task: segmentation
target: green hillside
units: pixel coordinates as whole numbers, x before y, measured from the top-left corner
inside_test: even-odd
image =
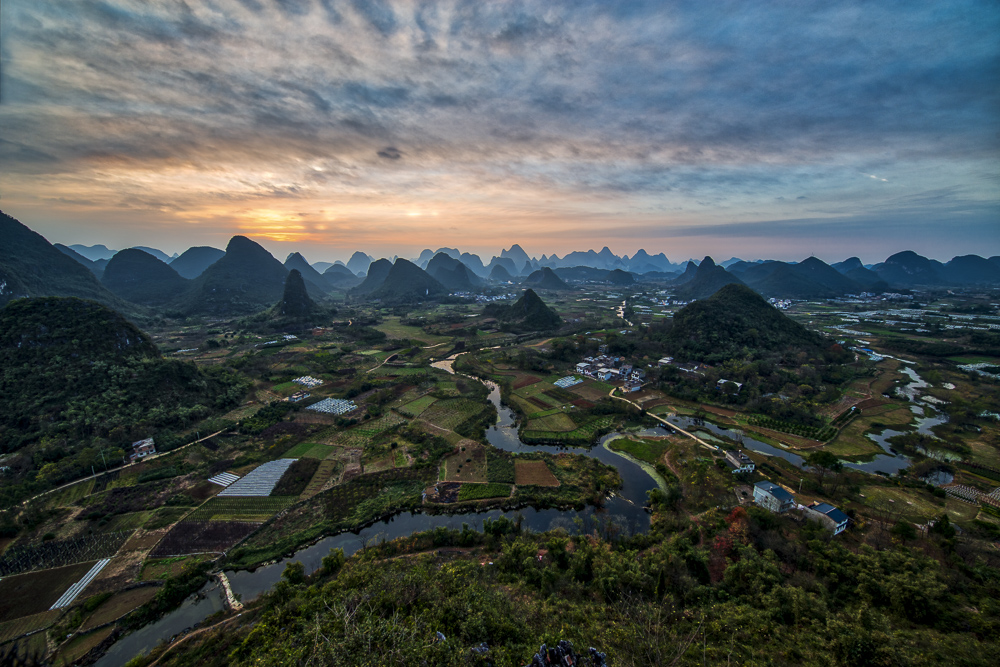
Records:
[[[1,306],[16,298],[28,296],[78,296],[120,306],[125,305],[101,285],[95,275],[84,266],[54,247],[43,237],[12,217],[0,212],[0,302]]]
[[[224,251],[208,246],[196,246],[189,249],[168,264],[184,278],[192,279],[196,278],[203,273],[206,269],[224,256]]]
[[[130,248],[119,252],[112,257],[104,271],[101,280],[102,284],[113,293],[130,302],[148,306],[164,305],[184,293],[189,287],[190,281],[180,276],[173,268],[150,254],[138,249]]]
[[[370,264],[366,277],[360,285],[351,290],[351,294],[362,295],[368,294],[379,288],[383,284],[393,267],[393,264],[387,259],[382,258]]]
[[[714,294],[724,286],[730,284],[743,284],[741,280],[734,275],[728,272],[722,267],[715,264],[711,257],[705,257],[694,272],[693,277],[678,288],[676,293],[678,297],[689,300],[694,299],[703,299]],[[688,276],[691,269],[691,262],[687,269],[681,278]]]
[[[558,328],[563,322],[556,312],[547,306],[537,294],[531,289],[527,289],[521,297],[514,303],[510,305],[498,304],[488,304],[484,309],[484,317],[494,317],[500,321],[504,329],[512,331],[540,331]]]
[[[50,462],[56,467],[46,469],[44,481],[54,483],[78,476],[84,463],[77,456],[86,449],[93,458],[95,447],[119,448],[164,429],[178,429],[195,420],[238,403],[245,390],[243,381],[221,370],[204,373],[190,363],[164,359],[148,336],[117,312],[95,302],[71,298],[50,297],[16,300],[0,310],[0,386],[0,448],[7,453],[41,442],[27,466],[44,468]]]
[[[368,296],[373,299],[378,299],[391,302],[416,301],[434,298],[446,295],[448,291],[443,285],[413,263],[399,257],[380,286],[371,292]]]
[[[819,335],[809,331],[766,302],[761,296],[745,285],[730,284],[725,286],[712,296],[684,307],[676,313],[664,342],[670,352],[679,359],[714,362],[732,358],[740,358],[795,348],[816,348],[822,343]]]
[[[555,291],[572,289],[549,267],[543,267],[543,268],[533,272],[523,281],[524,284],[535,289],[550,290]]]
[[[228,244],[225,255],[209,267],[193,281],[192,288],[179,304],[183,312],[216,315],[236,315],[253,313],[268,308],[282,297],[287,269],[259,244],[243,236],[234,236]]]

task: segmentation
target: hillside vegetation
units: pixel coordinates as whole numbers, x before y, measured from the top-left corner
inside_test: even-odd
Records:
[[[677,312],[665,337],[665,344],[675,357],[711,363],[784,350],[788,348],[817,348],[821,343],[820,337],[784,315],[750,288],[739,284],[728,284],[709,298],[690,304]]]
[[[246,389],[243,381],[221,370],[201,371],[191,363],[164,359],[148,336],[114,311],[95,302],[71,298],[16,299],[0,311],[0,446],[4,452],[17,451],[28,445],[36,445],[32,459],[14,465],[32,480],[35,467],[42,482],[54,482],[75,477],[86,464],[76,456],[93,445],[119,448],[163,429],[175,429],[238,402]]]

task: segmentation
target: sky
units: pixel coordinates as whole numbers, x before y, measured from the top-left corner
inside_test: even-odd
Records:
[[[812,254],[832,263],[853,255],[872,263],[906,248],[943,261],[960,254],[1000,255],[1000,3],[958,0],[635,2],[528,0],[522,2],[339,0],[6,0],[0,6],[0,208],[54,242],[157,247],[171,254],[195,245],[223,247],[234,233],[252,237],[280,258],[299,250],[311,261],[346,259],[357,249],[378,256],[415,256],[421,248],[456,247],[489,257],[517,242],[532,256],[606,247],[619,254],[664,252],[673,261],[702,256],[799,260]]]

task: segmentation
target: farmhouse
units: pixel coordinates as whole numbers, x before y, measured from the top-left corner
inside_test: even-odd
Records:
[[[618,374],[614,370],[607,368],[602,368],[597,371],[597,376],[599,380],[606,381],[610,380]]]
[[[133,452],[130,457],[132,460],[145,458],[145,457],[156,453],[156,451],[153,438],[147,438],[133,443],[132,442]]]
[[[754,486],[754,502],[768,510],[777,513],[782,513],[794,507],[795,504],[793,495],[778,485],[768,481],[757,482]]]
[[[815,503],[815,502],[803,509],[807,517],[818,520],[835,535],[839,534],[845,530],[849,521],[849,517],[837,508],[827,503]]]

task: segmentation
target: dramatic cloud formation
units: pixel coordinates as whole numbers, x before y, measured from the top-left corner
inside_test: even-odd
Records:
[[[157,245],[174,252],[199,243],[220,246],[235,232],[261,237],[273,250],[308,247],[310,260],[342,257],[356,248],[389,255],[448,244],[489,254],[518,241],[534,255],[608,245],[617,252],[664,251],[672,258],[711,253],[798,259],[812,252],[831,261],[855,254],[872,261],[906,247],[943,259],[959,253],[1000,254],[1000,8],[993,2],[635,2],[307,0],[6,0],[0,7],[0,207],[57,241]]]

